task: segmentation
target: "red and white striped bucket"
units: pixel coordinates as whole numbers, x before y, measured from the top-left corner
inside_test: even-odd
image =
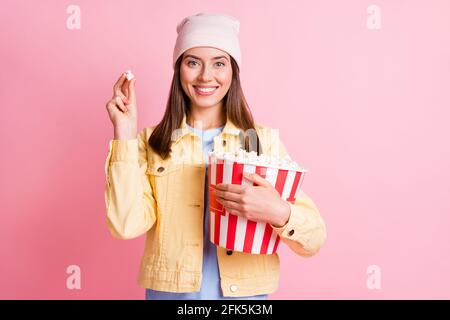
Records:
[[[282,199],[294,203],[300,191],[300,187],[302,183],[306,170],[290,170],[280,169],[268,166],[259,166],[245,163],[241,163],[219,159],[213,156],[209,155],[208,179],[209,195],[210,225],[210,241],[218,246],[236,251],[255,254],[272,254],[276,252],[280,239],[279,235],[273,230],[269,223],[259,222],[254,221],[229,213],[216,199],[214,193],[215,185],[221,183],[244,185],[252,183],[243,178],[243,172],[256,173],[263,177],[273,185],[280,194]]]

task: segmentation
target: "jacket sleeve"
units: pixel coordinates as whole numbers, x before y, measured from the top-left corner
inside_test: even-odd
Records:
[[[137,139],[123,140],[110,140],[109,145],[109,150],[105,164],[106,184],[104,196],[105,196],[106,214],[108,228],[113,236],[120,239],[130,239],[135,238],[144,234],[152,227],[156,220],[156,202],[153,195],[153,191],[146,173],[147,167],[147,153],[146,149],[147,141],[144,128],[137,136]]]
[[[294,252],[301,256],[310,257],[317,253],[325,242],[327,236],[325,223],[319,212],[318,208],[309,196],[301,190],[294,204],[289,203],[291,210],[290,216],[286,224],[281,227],[272,227],[279,235],[282,241],[288,245]],[[279,138],[277,130],[276,134],[271,135],[270,141],[269,153],[282,157],[288,154],[284,145]]]

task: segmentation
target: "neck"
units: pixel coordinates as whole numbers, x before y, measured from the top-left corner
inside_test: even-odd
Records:
[[[223,113],[222,103],[215,106],[204,108],[191,105],[189,114],[187,116],[186,120],[187,124],[193,127],[198,127],[203,130],[206,130],[220,127],[225,125],[226,121],[226,116],[224,111]]]

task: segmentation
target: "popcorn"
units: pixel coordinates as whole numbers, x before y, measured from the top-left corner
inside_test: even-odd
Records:
[[[133,72],[132,74],[131,70],[127,70],[126,73],[126,77],[128,81],[131,81],[134,77]]]
[[[286,170],[290,170],[301,171],[306,172],[307,170],[303,169],[298,163],[294,161],[287,155],[282,158],[266,155],[268,154],[262,154],[258,156],[255,151],[248,152],[242,148],[238,148],[235,152],[229,152],[213,151],[209,152],[209,156],[229,162],[234,162],[250,164],[258,166],[274,167]]]
[[[217,201],[214,191],[216,185],[220,183],[242,185],[250,185],[254,183],[243,177],[244,172],[257,174],[270,183],[277,191],[282,199],[293,204],[300,194],[300,189],[306,170],[302,168],[287,155],[282,158],[262,154],[258,156],[256,152],[247,152],[242,148],[232,152],[223,152],[213,151],[209,152],[208,179],[210,222],[210,241],[217,246],[240,252],[255,254],[271,254],[275,253],[281,238],[269,224],[261,221],[253,221],[229,212],[222,204]]]

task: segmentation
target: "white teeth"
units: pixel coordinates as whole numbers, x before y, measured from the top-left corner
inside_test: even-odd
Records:
[[[204,88],[196,87],[197,90],[203,92],[211,92],[215,90],[217,88],[213,87],[215,88]]]

